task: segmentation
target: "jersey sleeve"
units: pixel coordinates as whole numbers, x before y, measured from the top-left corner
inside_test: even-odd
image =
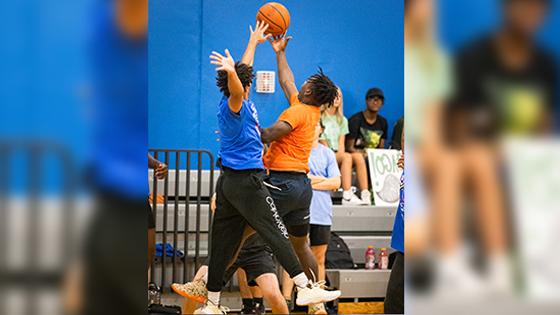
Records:
[[[349,130],[348,121],[346,118],[347,117],[343,117],[342,124],[340,126],[340,135],[345,135],[349,134]]]
[[[278,119],[280,121],[284,121],[288,123],[292,128],[292,129],[296,129],[300,124],[301,120],[301,114],[297,108],[298,107],[290,107],[283,112]]]

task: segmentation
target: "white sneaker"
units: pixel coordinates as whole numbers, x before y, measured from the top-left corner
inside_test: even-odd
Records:
[[[205,305],[200,308],[195,310],[193,314],[222,314],[226,315],[229,310],[229,308],[222,306],[218,306],[209,301],[208,301]]]
[[[304,288],[298,288],[297,295],[296,304],[302,306],[323,303],[332,301],[336,299],[341,296],[341,291],[338,290],[334,291],[328,291],[321,288],[324,283],[324,281],[313,283],[310,281],[308,286]]]
[[[371,198],[371,192],[368,190],[362,190],[361,193],[361,201],[362,201],[364,205],[370,206],[372,205]]]
[[[351,191],[345,191],[344,190],[343,195],[342,205],[355,206],[364,205],[364,202],[359,198]]]

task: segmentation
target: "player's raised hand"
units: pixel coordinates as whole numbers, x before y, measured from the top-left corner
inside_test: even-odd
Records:
[[[273,36],[270,34],[265,34],[266,30],[268,29],[269,25],[263,21],[257,21],[254,31],[251,25],[249,26],[250,32],[250,40],[256,44],[260,44],[264,42]]]
[[[277,53],[285,51],[286,48],[288,43],[292,38],[291,36],[285,36],[285,34],[279,36],[277,36],[272,39],[268,39],[271,43],[273,50]]]
[[[210,56],[211,62],[211,64],[217,65],[216,71],[220,71],[221,70],[229,72],[235,72],[235,62],[232,57],[228,49],[225,49],[225,52],[226,56],[224,56],[219,53],[215,51],[214,50]]]

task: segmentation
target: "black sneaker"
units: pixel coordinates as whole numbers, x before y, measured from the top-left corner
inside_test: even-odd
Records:
[[[266,311],[264,303],[256,303],[254,308],[256,312],[255,314],[260,315],[261,315],[266,313]]]
[[[257,314],[256,308],[253,305],[252,307],[244,306],[240,313],[242,315],[246,315]]]

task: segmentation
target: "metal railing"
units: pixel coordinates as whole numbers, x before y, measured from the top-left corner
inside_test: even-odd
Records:
[[[159,285],[165,290],[171,284],[166,282],[166,273],[170,261],[172,270],[172,282],[178,282],[179,274],[182,267],[182,282],[187,282],[203,262],[201,258],[201,205],[209,203],[214,187],[214,158],[211,152],[206,150],[166,149],[149,149],[149,153],[156,159],[168,165],[169,169],[174,169],[174,183],[173,196],[169,196],[169,176],[163,180],[163,216],[158,218],[158,179],[154,176],[152,184],[152,206],[157,227],[158,220],[163,219],[162,230],[156,230],[156,234],[160,235],[164,249],[161,258],[161,273],[156,278],[156,261],[152,262],[151,269],[151,279],[155,282],[159,278]],[[208,186],[209,196],[202,196],[204,155],[207,159],[210,174]],[[179,231],[179,207],[184,204],[185,213],[184,218],[184,231]],[[189,237],[193,233],[195,237],[194,254],[189,256]],[[195,210],[195,223],[194,230],[190,230],[191,208],[194,204]],[[167,257],[165,247],[168,242],[172,242],[174,252],[172,257]],[[209,210],[208,217],[208,244],[210,244],[212,214]],[[170,213],[170,205],[173,205],[173,228],[169,231],[168,224]],[[195,183],[196,187],[195,194],[191,194],[193,181],[192,172],[196,173]],[[178,258],[176,252],[181,246],[185,254],[183,258]],[[179,185],[182,180],[185,184],[185,191],[180,191]],[[178,236],[184,233],[182,247],[179,241]]]
[[[72,228],[76,219],[75,214],[74,195],[77,178],[77,171],[72,157],[68,150],[60,145],[51,142],[24,140],[16,141],[0,140],[0,280],[2,284],[1,288],[15,288],[22,289],[27,301],[23,306],[22,314],[39,314],[39,294],[46,289],[57,290],[61,285],[63,277],[69,263],[76,231]],[[45,254],[43,241],[48,233],[45,226],[46,216],[53,210],[60,211],[60,229],[56,238],[48,244],[57,252],[56,264],[46,268],[40,264]],[[14,247],[21,248],[24,255],[23,262],[16,265],[10,262]],[[25,218],[17,232],[14,236],[13,217],[25,213]],[[0,314],[4,314],[5,306],[4,295],[0,293]]]

